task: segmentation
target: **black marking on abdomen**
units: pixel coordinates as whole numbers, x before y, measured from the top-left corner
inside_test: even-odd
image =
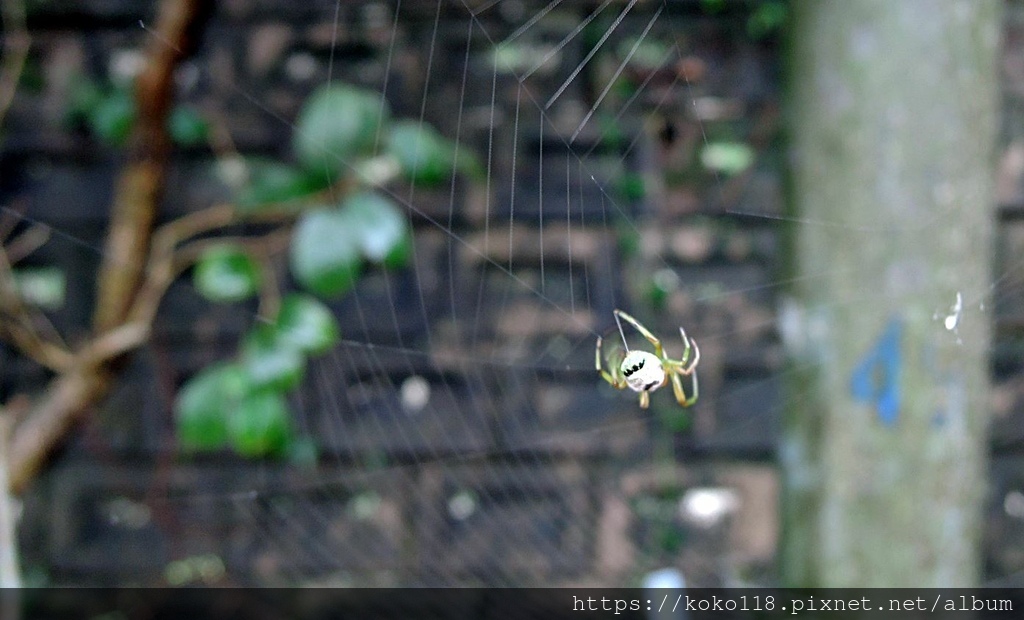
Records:
[[[643,389],[645,391],[649,391],[660,384],[662,382],[657,380],[649,383],[644,386]]]
[[[625,376],[628,377],[632,374],[643,368],[645,360],[642,359],[639,363],[634,365],[631,368],[627,368],[623,370]]]

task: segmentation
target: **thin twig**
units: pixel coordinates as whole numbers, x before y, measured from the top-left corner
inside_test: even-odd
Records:
[[[256,256],[263,267],[263,279],[260,285],[258,315],[262,317],[276,317],[281,306],[281,288],[273,270],[273,256],[287,250],[292,238],[291,226],[283,226],[283,228],[274,230],[261,237],[242,238],[232,237],[220,237],[195,241],[179,248],[175,257],[176,270],[180,273],[193,264],[208,250],[214,247],[225,244],[240,245]]]
[[[259,237],[219,237],[196,240],[182,246],[175,252],[173,264],[175,273],[179,274],[193,265],[210,249],[227,244],[240,246],[256,257],[256,260],[263,264],[266,277],[261,286],[258,312],[260,316],[275,316],[280,302],[280,293],[271,262],[272,258],[289,248],[292,232],[290,227],[285,226],[271,231]]]
[[[200,211],[194,212],[162,225],[156,231],[143,285],[129,313],[129,322],[149,324],[154,320],[161,301],[168,288],[180,274],[195,263],[203,253],[212,247],[228,243],[237,243],[258,254],[276,254],[286,249],[290,238],[290,228],[286,227],[276,229],[262,237],[250,238],[220,236],[189,241],[190,239],[246,221],[280,221],[295,218],[298,214],[293,209],[289,212],[272,210],[244,220],[232,204],[220,204]]]
[[[72,355],[68,350],[61,345],[44,339],[36,329],[41,314],[25,304],[17,288],[11,265],[3,248],[0,246],[0,311],[10,319],[3,321],[0,336],[6,337],[26,356],[54,371],[63,371],[69,367]]]
[[[175,251],[178,244],[191,237],[226,226],[234,222],[236,210],[230,205],[215,205],[215,206],[183,216],[159,227],[154,233],[152,247],[145,271],[143,283],[128,313],[128,322],[150,324],[154,319],[161,300],[167,289],[181,272],[175,268]]]
[[[150,257],[149,268],[157,261],[166,260],[176,247],[180,243],[198,235],[231,225],[238,221],[235,208],[229,204],[219,204],[199,211],[193,212],[160,226],[154,233],[153,251]]]
[[[78,353],[77,357],[85,365],[100,365],[143,345],[149,338],[151,331],[151,325],[137,323],[129,323],[97,337]]]
[[[70,354],[54,344],[39,340],[34,333],[27,329],[22,325],[5,321],[0,327],[0,337],[16,347],[22,354],[37,363],[55,372],[62,372],[70,366],[72,359]]]
[[[0,264],[0,268],[5,272],[9,279],[0,288],[0,292],[10,297],[5,303],[12,310],[14,323],[21,323],[33,340],[51,344],[59,350],[50,356],[51,361],[62,357],[65,364],[69,356],[59,353],[60,349],[69,354],[71,350],[59,332],[45,314],[25,303],[13,280],[13,266],[44,245],[51,238],[52,230],[47,224],[35,223],[27,230],[17,236],[5,246],[0,241],[0,252],[5,252],[7,265]],[[0,218],[0,238],[6,240],[18,221],[16,217],[5,218],[7,211]]]
[[[186,268],[198,260],[204,253],[217,246],[230,245],[238,245],[260,258],[268,258],[287,249],[291,238],[291,228],[283,227],[271,231],[259,237],[242,237],[230,236],[216,237],[196,240],[182,246],[175,252],[174,263],[177,267]]]
[[[4,243],[14,231],[17,225],[24,218],[25,204],[24,199],[15,201],[14,206],[8,207],[0,206],[0,244]]]
[[[44,312],[36,311],[31,318],[32,323],[36,332],[40,335],[45,342],[51,343],[59,349],[69,353],[73,350]]]
[[[44,224],[38,223],[33,225],[27,230],[17,236],[7,244],[4,249],[6,253],[8,261],[12,265],[16,264],[34,252],[48,242],[52,233],[52,229]]]

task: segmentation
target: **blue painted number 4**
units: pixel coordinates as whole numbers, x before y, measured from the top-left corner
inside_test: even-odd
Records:
[[[855,400],[874,405],[879,420],[888,427],[896,423],[900,407],[901,346],[903,328],[901,320],[894,318],[888,324],[885,330],[874,346],[859,363],[852,373],[850,385],[851,394]]]

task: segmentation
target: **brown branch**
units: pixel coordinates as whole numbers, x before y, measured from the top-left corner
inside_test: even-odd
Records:
[[[151,236],[166,175],[166,163],[172,146],[166,125],[173,98],[173,71],[190,47],[193,25],[209,0],[169,0],[160,3],[155,34],[150,38],[146,55],[148,62],[136,80],[135,95],[138,117],[130,139],[128,162],[117,184],[109,231],[98,278],[97,302],[92,326],[97,333],[109,330],[125,320],[141,285]]]
[[[23,491],[42,466],[51,449],[59,443],[85,409],[85,404],[94,402],[107,390],[107,376],[97,368],[76,367],[55,378],[47,387],[41,400],[34,404],[32,411],[16,428],[12,435],[7,456],[10,488],[15,494]]]
[[[181,217],[159,227],[154,235],[153,247],[146,269],[146,279],[128,315],[130,322],[150,324],[154,319],[160,303],[167,289],[180,274],[197,260],[203,252],[213,246],[228,243],[238,243],[259,254],[275,254],[285,249],[290,238],[290,229],[286,228],[275,230],[259,238],[249,239],[230,237],[217,237],[196,240],[180,247],[183,243],[201,235],[246,221],[255,222],[284,222],[295,218],[300,214],[293,207],[269,208],[259,213],[244,217],[231,204],[220,204]]]
[[[27,203],[25,199],[15,199],[8,207],[0,207],[0,244],[4,244],[13,233],[19,223],[24,220]]]
[[[98,276],[97,302],[93,319],[94,333],[99,334],[69,360],[62,360],[61,373],[52,381],[26,418],[14,430],[6,456],[10,475],[10,486],[16,492],[23,490],[42,466],[51,450],[59,443],[84,411],[108,392],[111,373],[111,362],[144,343],[149,335],[149,323],[125,323],[143,281],[154,225],[163,188],[171,143],[165,127],[172,100],[174,68],[191,48],[193,31],[211,6],[210,0],[161,0],[155,29],[146,50],[147,63],[136,82],[137,121],[130,139],[128,159],[116,186],[107,240]],[[13,324],[24,326],[25,320]]]
[[[232,244],[242,246],[260,262],[266,279],[260,285],[258,315],[265,317],[275,317],[280,305],[281,295],[271,259],[288,248],[292,233],[291,227],[280,227],[258,238],[220,237],[195,241],[180,248],[177,253],[175,262],[182,270],[195,263],[205,252],[214,247],[226,244]]]
[[[11,240],[11,236],[21,218],[25,206],[21,201],[12,209],[5,209],[0,215],[0,338],[12,345],[28,358],[57,373],[70,367],[72,355],[57,331],[43,313],[25,303],[14,278],[13,265],[20,261],[46,243],[51,236],[51,229],[43,224],[35,224]],[[10,20],[17,11],[10,2],[4,2],[0,9],[5,20]],[[0,122],[5,110],[0,105]],[[14,23],[6,34],[17,29]]]
[[[155,313],[166,290],[177,276],[213,244],[236,241],[265,254],[277,253],[287,247],[290,231],[281,228],[256,239],[201,239],[179,248],[178,244],[197,235],[237,222],[234,209],[229,205],[219,205],[178,219],[161,227],[153,242],[154,252],[149,262],[145,284],[131,312],[131,321],[92,340],[75,356],[65,372],[53,380],[26,420],[18,426],[12,438],[8,455],[11,489],[16,493],[23,491],[44,462],[47,454],[70,429],[87,405],[101,398],[108,390],[109,376],[106,367],[108,362],[143,344],[148,340]]]
[[[104,367],[108,362],[145,343],[149,336],[149,326],[130,324],[111,331],[95,339],[77,355],[71,368],[53,379],[39,402],[35,403],[30,413],[16,428],[10,439],[9,449],[6,456],[9,470],[11,492],[18,493],[24,490],[43,464],[51,449],[59,443],[85,409],[87,404],[95,402],[105,394],[108,388],[109,376]]]
[[[222,204],[186,215],[161,226],[154,235],[152,251],[146,266],[146,278],[128,313],[130,322],[151,324],[154,319],[160,303],[167,289],[181,272],[181,268],[175,265],[175,252],[178,245],[185,240],[203,233],[225,227],[233,223],[236,218],[236,210],[230,205]]]
[[[79,363],[86,366],[99,366],[145,344],[149,338],[151,331],[151,326],[147,324],[133,323],[128,323],[104,334],[90,341],[77,355]]]
[[[174,258],[175,265],[185,269],[199,259],[202,254],[215,247],[226,245],[240,245],[260,259],[267,259],[287,249],[290,241],[292,230],[288,227],[281,227],[258,237],[216,237],[194,241],[179,248],[176,252]]]
[[[25,304],[14,283],[13,274],[13,266],[44,245],[52,235],[52,228],[46,224],[36,223],[12,240],[10,238],[17,224],[24,216],[24,201],[19,201],[15,208],[0,213],[0,251],[6,254],[6,264],[3,264],[3,257],[0,257],[0,308],[4,307],[3,293],[8,293],[13,302],[5,306],[16,311],[13,322],[22,324],[37,340],[50,343],[57,351],[56,356],[61,357],[70,356],[71,350],[58,331],[45,314]],[[0,335],[11,341],[11,333]],[[51,369],[58,370],[56,366],[48,363]]]
[[[23,354],[37,363],[55,372],[61,372],[66,370],[70,367],[72,360],[71,354],[53,343],[39,339],[35,333],[24,325],[13,322],[5,322],[0,328],[0,337],[12,344]]]
[[[51,236],[51,228],[44,224],[35,224],[8,243],[4,249],[10,264],[15,264],[28,256],[47,243]]]
[[[93,318],[93,331],[98,335],[75,354],[51,365],[61,370],[21,424],[15,428],[7,456],[12,490],[21,492],[41,468],[49,452],[58,444],[85,409],[106,394],[116,366],[110,363],[147,340],[160,303],[168,288],[206,244],[225,240],[200,239],[179,248],[189,239],[238,223],[243,219],[232,205],[219,205],[179,218],[154,230],[171,144],[164,125],[171,103],[173,69],[190,47],[192,30],[210,4],[210,0],[162,0],[156,28],[147,51],[148,64],[136,81],[137,122],[130,141],[128,161],[118,181],[111,211],[111,221],[98,277],[97,302]],[[283,205],[246,217],[246,221],[277,222],[295,219],[302,211]],[[245,240],[247,244],[265,244],[261,250],[274,253],[287,246],[287,229],[277,230],[259,239]]]
[[[21,354],[44,367],[56,372],[60,372],[68,368],[70,364],[70,356],[65,357],[61,351],[36,340],[30,332],[20,325],[14,324],[2,324],[0,328],[0,338],[18,350]]]

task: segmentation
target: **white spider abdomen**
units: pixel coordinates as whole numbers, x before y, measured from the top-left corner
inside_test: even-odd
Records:
[[[620,364],[620,370],[629,388],[637,392],[645,391],[650,392],[663,385],[666,378],[664,369],[661,362],[657,356],[649,352],[643,351],[630,351]]]

